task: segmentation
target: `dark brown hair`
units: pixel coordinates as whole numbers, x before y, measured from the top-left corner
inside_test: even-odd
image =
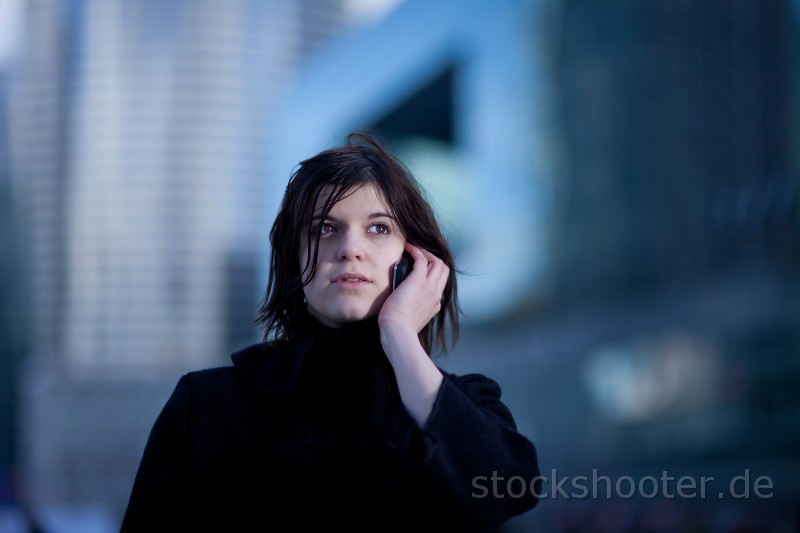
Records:
[[[428,354],[435,347],[447,352],[447,328],[449,324],[452,344],[456,341],[459,332],[456,272],[452,254],[433,212],[411,172],[370,133],[350,133],[342,146],[329,149],[301,162],[288,183],[280,209],[270,232],[271,251],[268,284],[256,322],[265,328],[265,340],[287,340],[295,337],[305,307],[303,288],[313,278],[316,266],[321,225],[336,202],[364,185],[373,184],[379,192],[381,199],[396,219],[407,241],[430,252],[444,261],[451,271],[443,293],[441,311],[420,331],[420,341]],[[306,238],[307,250],[314,250],[301,270],[300,259],[301,238]],[[325,186],[325,200],[320,211],[313,211]]]

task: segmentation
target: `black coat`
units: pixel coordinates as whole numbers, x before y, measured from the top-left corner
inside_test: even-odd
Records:
[[[392,369],[380,346],[376,322],[369,321],[340,330],[313,325],[296,341],[275,345],[254,345],[233,355],[233,366],[188,373],[181,378],[154,425],[141,460],[121,531],[195,530],[252,531],[386,531],[427,530],[426,523],[451,531],[486,531],[533,507],[537,501],[530,489],[521,495],[521,479],[508,495],[505,482],[514,475],[530,483],[538,474],[535,446],[517,431],[509,410],[501,401],[498,383],[478,374],[458,376],[446,373],[431,414],[423,428],[418,427],[402,406]],[[492,486],[492,476],[503,480]]]

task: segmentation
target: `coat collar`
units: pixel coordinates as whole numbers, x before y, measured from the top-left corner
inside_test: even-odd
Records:
[[[233,354],[231,358],[234,366],[252,386],[261,391],[272,393],[285,393],[292,389],[313,346],[324,346],[333,350],[346,348],[349,356],[357,356],[367,347],[372,352],[379,350],[381,354],[379,331],[376,318],[350,324],[341,328],[333,328],[324,326],[308,315],[308,321],[296,339],[269,343],[265,342],[250,346]]]

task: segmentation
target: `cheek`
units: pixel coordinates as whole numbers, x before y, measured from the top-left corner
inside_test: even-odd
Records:
[[[397,240],[393,242],[391,247],[387,250],[385,255],[387,261],[393,265],[400,257],[404,251],[405,240]]]

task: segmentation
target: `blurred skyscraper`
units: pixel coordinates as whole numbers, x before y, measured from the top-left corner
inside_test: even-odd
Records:
[[[668,471],[729,481],[747,468],[771,478],[776,487],[772,498],[731,501],[717,495],[702,500],[587,502],[553,502],[567,524],[603,520],[613,514],[617,530],[697,527],[712,531],[797,529],[800,461],[800,188],[798,160],[798,19],[795,3],[783,1],[564,1],[554,35],[554,75],[562,152],[553,229],[557,306],[572,336],[561,367],[546,377],[560,385],[546,390],[556,403],[570,404],[548,426],[553,430],[543,443],[564,474],[602,466],[608,472],[642,474]]]
[[[22,219],[30,245],[31,349],[21,381],[23,432],[19,442],[24,463],[24,491],[37,512],[97,504],[99,515],[119,518],[149,427],[181,372],[226,363],[229,352],[260,338],[252,323],[265,282],[258,273],[268,251],[268,198],[283,191],[269,191],[264,168],[281,133],[272,127],[272,116],[296,64],[349,22],[345,2],[274,0],[131,2],[99,0],[33,0],[25,4],[21,67],[12,100],[15,176],[23,200]],[[273,182],[286,181],[290,168]]]
[[[16,436],[19,425],[17,415],[19,405],[17,394],[16,371],[25,351],[29,323],[27,302],[21,282],[22,268],[20,224],[17,218],[18,213],[12,185],[12,175],[8,95],[18,65],[14,59],[19,39],[15,24],[17,12],[12,2],[4,6],[0,5],[0,258],[0,359],[0,516],[4,505],[12,499],[12,481],[17,472],[17,457]]]

